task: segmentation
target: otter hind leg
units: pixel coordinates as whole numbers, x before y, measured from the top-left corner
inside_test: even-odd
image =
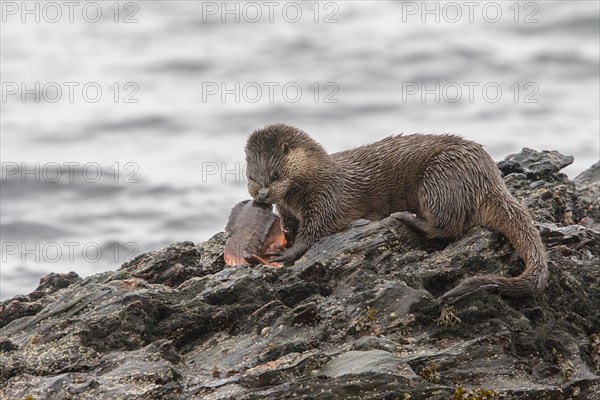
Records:
[[[436,226],[431,222],[425,219],[418,217],[416,214],[406,211],[391,214],[396,218],[404,222],[410,227],[415,230],[423,234],[430,239],[441,239],[450,238],[452,235],[440,228]]]

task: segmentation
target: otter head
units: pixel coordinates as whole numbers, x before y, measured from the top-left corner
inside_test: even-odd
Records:
[[[302,189],[307,183],[310,173],[310,165],[317,164],[310,162],[311,158],[320,155],[328,156],[324,149],[304,132],[291,126],[283,124],[274,124],[254,131],[249,137],[245,148],[247,169],[248,187],[249,194],[258,202],[267,203],[283,204],[287,195]]]

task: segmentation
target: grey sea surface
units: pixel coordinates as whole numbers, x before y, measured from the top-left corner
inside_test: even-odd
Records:
[[[247,197],[244,174],[244,141],[251,131],[272,122],[285,122],[303,128],[331,152],[357,146],[397,133],[454,133],[483,144],[496,161],[524,147],[553,150],[575,157],[575,162],[564,170],[572,178],[600,159],[599,3],[595,1],[476,2],[469,7],[465,2],[429,2],[426,10],[423,2],[367,1],[311,2],[232,2],[138,1],[81,3],[71,11],[59,1],[58,12],[40,2],[27,2],[34,14],[23,13],[23,2],[2,2],[0,69],[2,88],[0,115],[2,177],[0,195],[2,258],[0,272],[0,299],[31,291],[44,273],[75,271],[82,276],[114,268],[135,255],[180,240],[203,241],[224,228],[231,206]]]

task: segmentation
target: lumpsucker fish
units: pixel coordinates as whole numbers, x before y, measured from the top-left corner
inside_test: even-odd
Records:
[[[280,267],[279,263],[267,260],[270,255],[279,253],[286,246],[286,239],[282,229],[279,216],[273,212],[273,206],[249,200],[243,200],[232,208],[225,231],[229,236],[225,244],[224,255],[225,264],[231,266],[254,264],[261,264],[276,267]]]

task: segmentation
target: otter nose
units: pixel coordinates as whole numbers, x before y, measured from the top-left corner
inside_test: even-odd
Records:
[[[267,188],[263,188],[258,191],[257,200],[257,201],[261,202],[265,202],[268,196],[268,190]]]

